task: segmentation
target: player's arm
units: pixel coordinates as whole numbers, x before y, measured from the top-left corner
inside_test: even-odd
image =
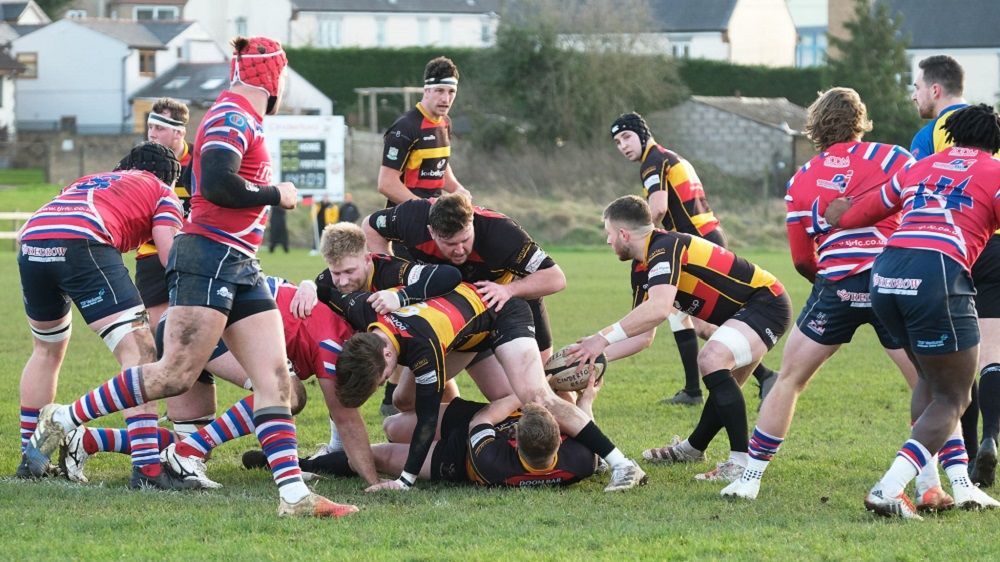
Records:
[[[580,391],[576,404],[591,420],[595,419],[593,411],[593,404],[596,399],[597,394],[603,384],[603,378],[599,381],[594,381],[592,377],[588,382],[587,386],[584,390]]]
[[[449,161],[449,163],[446,167],[444,177],[444,191],[451,193],[462,193],[471,199],[471,193],[457,180]]]
[[[378,320],[378,316],[367,301],[371,293],[363,291],[347,294],[343,294],[337,291],[332,291],[328,300],[324,301],[332,310],[347,320],[354,330],[366,330],[369,325]]]
[[[378,314],[388,314],[404,306],[446,294],[455,289],[462,281],[461,272],[453,266],[442,264],[437,265],[411,264],[402,260],[398,260],[405,262],[408,271],[406,275],[407,284],[402,287],[381,290],[372,294],[368,301]]]
[[[404,122],[398,122],[385,133],[384,138],[382,161],[377,180],[377,188],[379,192],[393,203],[398,204],[408,200],[417,198],[404,184],[401,179],[402,172],[409,158],[411,147],[415,140],[419,138],[419,131],[411,131],[411,127]]]
[[[514,297],[525,299],[532,299],[546,296],[563,290],[566,286],[566,278],[560,267],[514,222],[504,219],[509,222],[497,223],[496,230],[490,232],[489,244],[496,244],[487,251],[501,253],[507,257],[503,262],[507,270],[518,277],[504,286],[491,281],[480,281],[476,283],[477,289],[487,306],[500,310],[506,301]]]
[[[648,290],[648,298],[620,320],[595,334],[577,341],[577,346],[569,356],[575,362],[592,364],[610,345],[623,342],[652,330],[664,322],[674,310],[673,304],[677,291],[676,286],[671,284],[651,285]]]
[[[622,341],[609,345],[604,351],[606,359],[610,362],[637,354],[651,346],[655,338],[656,328],[634,336],[629,337]]]
[[[901,202],[901,190],[897,175],[894,175],[890,181],[877,190],[873,190],[858,198],[839,198],[830,202],[824,213],[824,218],[831,226],[844,229],[853,229],[872,225],[885,218],[899,211]]]
[[[364,218],[362,222],[362,229],[365,235],[368,248],[370,252],[380,254],[390,254],[389,247],[389,243],[390,239],[399,238],[390,234],[389,220],[392,212],[395,208],[376,212]]]
[[[166,266],[168,257],[172,246],[174,237],[183,224],[183,206],[179,199],[173,191],[164,185],[153,213],[151,224],[151,235],[156,248],[161,265]]]
[[[210,202],[221,207],[232,208],[244,208],[271,205],[280,205],[288,209],[294,208],[297,201],[297,191],[290,182],[282,182],[276,185],[259,185],[249,182],[239,175],[242,158],[241,154],[229,144],[225,144],[226,148],[209,147],[202,151],[200,164],[202,175],[199,189],[203,197]]]
[[[786,221],[786,227],[793,264],[800,275],[806,278],[810,283],[814,283],[818,268],[814,242],[807,232],[799,217],[792,217],[791,210]]]
[[[330,416],[336,425],[352,468],[370,485],[378,484],[381,480],[377,473],[366,426],[358,409],[344,407],[335,393],[335,379],[323,377],[318,379]]]
[[[418,199],[402,182],[399,177],[400,170],[391,168],[384,165],[380,167],[377,182],[378,192],[384,196],[393,203],[398,204],[411,199]]]
[[[648,198],[648,202],[654,225],[661,225],[668,211],[668,196],[667,191],[659,190],[650,194]]]
[[[153,241],[156,247],[159,261],[165,268],[168,258],[173,243],[174,237],[178,231],[177,226],[160,225],[152,227],[152,233]]]
[[[469,422],[469,430],[483,424],[494,426],[507,418],[516,410],[522,406],[521,402],[515,394],[511,394],[490,403],[478,411]]]

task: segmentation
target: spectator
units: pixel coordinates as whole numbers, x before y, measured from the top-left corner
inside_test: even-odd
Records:
[[[339,222],[344,222],[357,223],[360,218],[360,213],[357,207],[353,202],[352,194],[348,193],[345,193],[344,200],[339,209]]]
[[[289,238],[287,226],[287,213],[285,209],[277,205],[271,206],[271,213],[269,225],[270,234],[269,245],[270,254],[274,252],[276,246],[280,245],[287,254],[289,251]]]

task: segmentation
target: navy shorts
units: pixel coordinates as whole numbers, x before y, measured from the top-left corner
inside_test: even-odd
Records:
[[[849,343],[858,327],[865,324],[871,324],[883,347],[887,349],[900,349],[900,345],[889,333],[879,320],[872,310],[870,290],[871,271],[868,270],[837,281],[830,281],[817,277],[811,293],[797,320],[796,325],[803,334],[817,343],[830,346]]]
[[[987,243],[982,253],[973,266],[971,271],[974,284],[978,297],[975,302],[978,318],[1000,318],[1000,235],[994,234]]]
[[[143,306],[140,296],[123,262],[120,252],[114,247],[94,241],[82,239],[65,239],[61,240],[26,240],[21,246],[18,259],[24,305],[28,318],[37,321],[51,321],[61,319],[69,313],[71,300],[75,304],[88,324],[138,306]]]
[[[149,308],[168,303],[169,297],[166,281],[166,272],[157,255],[153,255],[136,259],[135,272],[135,284],[138,289],[144,305]]]
[[[436,444],[431,456],[431,481],[465,482],[469,481],[466,465],[469,447],[469,426],[472,419],[487,404],[455,398],[446,408],[441,420],[440,434],[441,438]]]
[[[260,269],[258,261],[228,246],[197,235],[181,234],[174,239],[167,266],[167,284],[169,291],[169,302],[171,306],[196,306],[213,308],[230,316],[230,323],[247,316],[266,310],[274,310],[276,306]]]
[[[942,355],[967,349],[978,344],[980,338],[974,301],[975,290],[970,276],[960,264],[941,253],[929,250],[894,248],[886,248],[876,259],[873,266],[871,292],[873,310],[885,327],[901,346],[905,346],[915,353],[925,355]]]

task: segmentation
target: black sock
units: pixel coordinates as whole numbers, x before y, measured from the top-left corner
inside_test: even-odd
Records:
[[[397,386],[396,384],[386,382],[386,384],[384,397],[382,403],[385,404],[392,404],[392,399],[394,391]]]
[[[741,389],[728,369],[722,369],[709,374],[704,377],[705,384],[709,391],[709,396],[715,396],[716,409],[729,437],[731,451],[748,452],[748,426],[745,402]]]
[[[356,474],[355,471],[350,468],[346,452],[342,451],[338,451],[315,457],[311,459],[300,459],[299,464],[302,471],[340,476],[352,476]]]
[[[614,450],[615,446],[607,437],[596,425],[592,420],[573,438],[603,459]]]
[[[979,414],[978,385],[976,381],[973,381],[971,392],[972,399],[970,405],[962,415],[960,421],[963,438],[969,458],[972,459],[977,455],[979,442],[978,433]]]
[[[723,427],[722,420],[718,413],[714,398],[714,394],[710,393],[704,403],[702,412],[698,423],[688,438],[689,444],[696,449],[703,451],[707,450],[708,446],[714,438]]]
[[[691,396],[701,396],[701,391],[699,381],[699,373],[697,359],[699,351],[697,334],[694,329],[686,329],[673,333],[684,371],[685,377],[685,384],[684,389],[687,394]]]
[[[759,363],[755,369],[752,374],[757,381],[761,383],[771,375],[774,371],[770,369],[765,365],[763,363]]]
[[[983,436],[997,440],[1000,429],[1000,363],[992,363],[983,368],[980,374],[978,399],[983,421]]]

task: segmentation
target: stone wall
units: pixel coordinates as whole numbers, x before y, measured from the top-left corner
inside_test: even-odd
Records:
[[[11,147],[14,152],[11,161],[14,167],[35,167],[44,169],[46,182],[58,185],[65,185],[82,176],[92,173],[111,170],[130,149],[144,138],[140,135],[76,135],[66,132],[33,132],[19,131],[17,143]]]

